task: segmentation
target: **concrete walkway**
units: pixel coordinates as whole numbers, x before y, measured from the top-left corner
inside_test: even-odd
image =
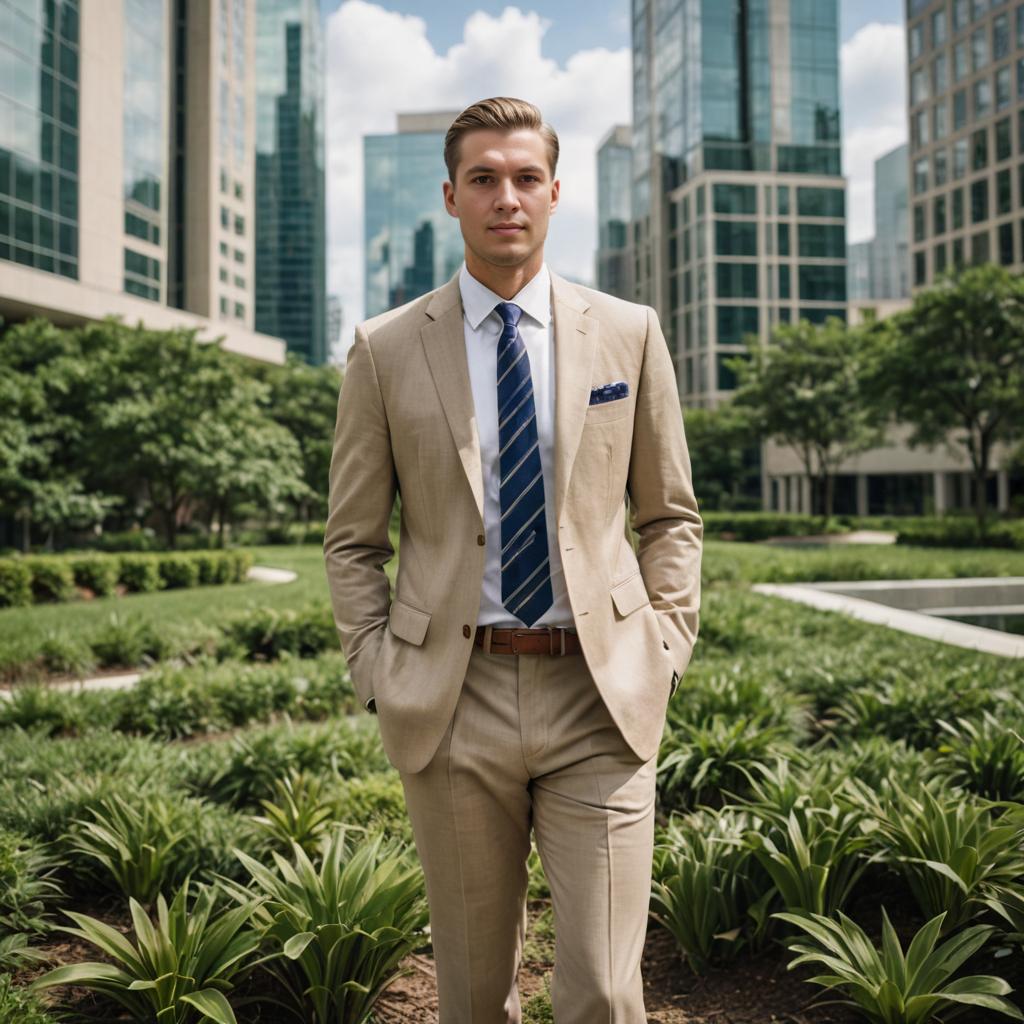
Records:
[[[104,690],[121,690],[128,689],[135,685],[143,674],[136,672],[94,677],[82,680],[70,680],[45,685],[51,690],[79,692],[85,690],[95,691]],[[277,584],[293,582],[298,576],[294,571],[254,565],[247,573],[247,580],[267,584]],[[10,700],[14,691],[20,683],[11,688],[0,688],[0,700]]]
[[[896,543],[896,533],[891,531],[869,530],[856,530],[848,533],[802,536],[789,536],[769,538],[762,543],[770,545],[787,546],[852,545],[860,544],[867,545],[890,545]]]

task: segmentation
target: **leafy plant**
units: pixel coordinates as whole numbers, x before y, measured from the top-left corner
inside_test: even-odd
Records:
[[[151,795],[131,805],[118,792],[99,800],[98,806],[92,809],[93,821],[74,819],[74,826],[68,837],[69,848],[90,858],[102,865],[121,891],[128,896],[149,906],[179,870],[178,856],[190,833],[189,822],[181,813],[181,799]]]
[[[732,961],[741,950],[760,941],[766,921],[766,907],[774,894],[741,838],[753,822],[747,812],[729,809],[717,812],[704,811],[685,816],[672,815],[655,846],[651,902],[651,913],[672,935],[696,973],[701,973],[713,962]]]
[[[1024,874],[1024,821],[1006,817],[1006,823],[995,819],[990,809],[966,800],[961,792],[954,791],[938,797],[926,786],[920,786],[916,796],[894,784],[894,797],[879,799],[851,778],[846,789],[872,813],[878,833],[901,870],[923,914],[932,916],[945,911],[944,929],[952,930],[973,917],[982,909],[987,886],[1013,883]]]
[[[260,947],[256,931],[246,924],[260,906],[260,898],[249,896],[236,907],[221,912],[211,921],[217,899],[214,887],[201,886],[191,909],[187,905],[190,880],[186,878],[169,907],[162,894],[157,897],[157,919],[154,923],[135,899],[128,899],[134,930],[134,943],[109,925],[83,914],[66,911],[79,927],[60,926],[61,930],[88,941],[112,958],[116,963],[82,962],[57,967],[29,985],[32,992],[58,985],[74,984],[105,994],[129,1011],[133,1020],[155,1020],[169,1024],[186,1024],[198,1020],[211,1020],[221,1024],[236,1024],[235,1014],[225,995],[258,961],[246,962]]]
[[[362,1024],[387,986],[410,969],[396,970],[401,959],[423,941],[422,931],[429,917],[423,889],[422,869],[404,846],[379,834],[353,849],[348,840],[348,828],[339,825],[322,845],[322,861],[318,869],[297,842],[292,844],[293,863],[274,851],[272,869],[237,849],[236,854],[249,871],[264,901],[253,918],[263,938],[275,948],[263,968],[273,975],[286,999],[267,998],[306,1024]],[[224,878],[223,886],[243,904],[252,896],[251,890]]]
[[[928,1024],[940,1010],[945,1020],[971,1005],[998,1012],[1017,1020],[1024,1020],[1024,1014],[1004,997],[1012,989],[1006,981],[995,976],[975,975],[949,980],[962,963],[982,946],[993,930],[991,925],[976,925],[965,929],[935,948],[946,912],[933,917],[916,933],[905,955],[883,906],[882,951],[878,951],[857,924],[839,910],[837,922],[823,915],[780,912],[773,915],[800,927],[809,934],[811,941],[792,939],[787,944],[800,955],[788,964],[789,970],[806,961],[823,965],[830,972],[810,978],[808,982],[844,991],[850,998],[830,1001],[855,1008],[874,1024]]]
[[[312,854],[330,826],[332,815],[332,805],[325,799],[323,778],[312,774],[291,770],[285,777],[275,782],[276,802],[262,798],[260,802],[266,811],[265,815],[252,817],[253,822],[273,841],[287,848],[295,841],[307,854]]]
[[[993,800],[1024,800],[1024,739],[1019,731],[999,720],[990,712],[985,710],[979,723],[958,717],[956,727],[941,719],[936,723],[952,737],[938,749],[949,769],[950,780],[954,783]],[[1008,708],[1000,712],[1004,718],[1011,712]],[[1015,701],[1020,721],[1020,701]]]

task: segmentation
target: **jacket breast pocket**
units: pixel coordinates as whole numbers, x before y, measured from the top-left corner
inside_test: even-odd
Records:
[[[422,611],[398,599],[394,599],[389,609],[389,626],[392,633],[398,637],[414,645],[421,645],[424,640],[431,617],[431,613]]]

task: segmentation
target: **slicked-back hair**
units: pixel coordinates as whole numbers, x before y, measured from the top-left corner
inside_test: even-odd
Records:
[[[508,132],[527,129],[539,132],[546,143],[551,174],[554,179],[559,152],[559,143],[557,133],[542,117],[540,110],[533,104],[525,100],[508,97],[492,97],[474,103],[459,114],[448,129],[444,144],[444,158],[450,180],[454,186],[457,166],[459,161],[461,140],[467,133],[478,130],[490,130]]]

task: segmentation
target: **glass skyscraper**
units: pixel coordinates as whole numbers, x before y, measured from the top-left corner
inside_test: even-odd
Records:
[[[225,348],[272,361],[282,360],[282,342],[253,332],[253,51],[255,0],[0,0],[0,316],[10,322],[38,314],[62,323],[83,323],[111,314],[158,329],[181,326],[214,331]]]
[[[290,350],[316,366],[327,359],[325,160],[324,153],[324,82],[323,34],[317,0],[257,0],[256,65],[256,329],[285,339]]]
[[[598,249],[596,261],[596,281],[599,290],[627,299],[633,296],[632,259],[629,249],[631,210],[632,154],[631,131],[629,126],[617,125],[609,131],[599,145],[597,153],[598,211]]]
[[[840,167],[838,0],[633,0],[633,237],[635,298],[657,308],[675,356],[680,390],[690,404],[713,405],[736,386],[726,360],[744,352],[743,338],[752,333],[766,342],[774,325],[803,318],[816,322],[846,314],[845,186]]]
[[[1018,271],[1024,268],[1024,228],[1019,220],[1024,194],[1024,5],[1006,0],[906,0],[910,122],[910,150],[912,287],[929,286],[944,269],[992,261]]]
[[[75,279],[79,276],[78,205],[79,151],[79,0],[65,0],[44,4],[0,0],[0,259]]]
[[[442,182],[448,177],[443,157],[444,136],[458,112],[399,115],[397,134],[364,136],[365,314],[368,318],[418,297],[447,281],[462,263],[464,248],[458,220],[450,216],[443,205]]]

